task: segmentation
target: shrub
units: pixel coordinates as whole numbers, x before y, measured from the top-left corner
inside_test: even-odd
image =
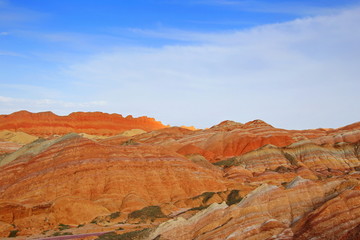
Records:
[[[232,190],[228,196],[227,195],[227,199],[226,204],[229,206],[239,202],[243,199],[242,198],[239,194],[239,190]]]
[[[110,219],[114,219],[119,217],[120,216],[120,212],[115,212],[110,214]]]
[[[282,166],[278,166],[274,171],[280,173],[284,173],[289,172],[292,170],[286,167],[281,165]]]
[[[63,224],[59,224],[59,228],[58,228],[60,231],[65,230],[70,228],[70,226],[68,225]]]
[[[205,203],[212,197],[214,197],[212,196],[216,193],[212,192],[206,192],[202,194],[203,195],[200,195],[204,197],[202,201],[204,203]]]
[[[11,238],[16,237],[18,232],[20,231],[18,230],[14,230],[10,231],[10,232],[8,237]]]
[[[228,167],[236,165],[235,163],[236,159],[237,158],[234,157],[224,160],[213,163],[213,164],[217,166],[221,166]]]
[[[196,196],[192,198],[194,200],[199,198],[203,198],[202,201],[203,205],[204,204],[216,193],[214,192],[205,192],[200,195]]]
[[[96,239],[103,240],[136,240],[145,239],[150,234],[151,230],[150,228],[146,228],[144,229],[125,233],[121,234],[117,234],[114,232],[107,233],[100,236]]]
[[[159,206],[149,206],[139,210],[135,211],[129,214],[129,218],[139,218],[143,220],[144,220],[148,219],[153,220],[157,218],[162,218],[166,217]]]
[[[138,145],[140,144],[136,142],[132,139],[130,139],[126,141],[121,144],[123,146],[127,146]]]
[[[208,205],[204,205],[206,206],[200,206],[189,209],[188,211],[199,211],[207,208],[208,207],[210,206]]]
[[[51,236],[61,236],[70,235],[74,235],[70,232],[56,232]]]

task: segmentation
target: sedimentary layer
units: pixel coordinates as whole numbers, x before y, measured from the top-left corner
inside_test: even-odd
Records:
[[[57,134],[58,135],[63,135],[71,132],[92,134],[93,135],[101,135],[112,136],[131,129],[141,129],[147,131],[164,128],[165,126],[160,122],[152,118],[144,117],[133,118],[132,116],[123,117],[121,114],[110,114],[98,112],[76,112],[66,116],[59,116],[51,112],[32,113],[25,111],[20,111],[7,115],[0,115],[0,130],[21,131],[32,135],[45,137]]]

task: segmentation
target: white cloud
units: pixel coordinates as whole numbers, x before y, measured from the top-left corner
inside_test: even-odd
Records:
[[[16,52],[6,51],[1,51],[0,49],[0,56],[4,56],[19,57],[27,57],[24,55]]]
[[[0,113],[10,113],[16,111],[23,110],[27,110],[35,112],[47,111],[50,109],[54,112],[58,114],[67,114],[74,111],[79,111],[79,109],[83,109],[86,111],[94,111],[99,108],[107,105],[107,101],[101,101],[79,102],[72,102],[50,99],[33,99],[15,98],[0,96]]]
[[[9,28],[15,26],[19,27],[19,23],[26,24],[36,21],[40,20],[44,20],[48,15],[49,14],[42,13],[19,7],[16,6],[16,5],[9,1],[0,0],[0,26],[5,26],[3,27]]]
[[[299,19],[289,22],[262,26],[247,30],[213,34],[196,33],[170,30],[168,37],[165,30],[159,33],[142,31],[141,34],[149,34],[157,37],[186,39],[197,42],[196,44],[170,45],[159,48],[120,48],[111,52],[95,55],[80,63],[75,63],[64,69],[64,73],[75,82],[79,89],[83,86],[88,94],[105,99],[109,102],[108,110],[128,114],[149,115],[172,125],[194,124],[200,127],[207,127],[225,119],[244,121],[261,118],[279,127],[296,128],[337,127],[360,119],[360,112],[354,110],[350,103],[360,102],[360,98],[358,93],[360,69],[357,65],[360,61],[360,32],[358,26],[360,19],[360,9],[356,8],[331,15]]]

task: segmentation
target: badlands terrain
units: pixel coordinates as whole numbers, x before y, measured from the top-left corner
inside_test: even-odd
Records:
[[[0,115],[0,237],[24,239],[155,239],[159,240],[222,239],[360,239],[360,122],[335,129],[291,130],[279,129],[259,120],[243,123],[225,121],[207,129],[199,129],[166,126],[152,118],[144,117],[136,118],[104,113],[73,113],[67,116],[58,116],[50,112],[36,113],[21,111],[8,115]]]

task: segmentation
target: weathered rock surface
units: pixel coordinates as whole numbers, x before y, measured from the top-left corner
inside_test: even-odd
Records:
[[[48,227],[61,223],[68,224],[78,224],[91,221],[93,216],[118,211],[132,211],[150,205],[155,205],[197,195],[205,191],[222,191],[226,189],[221,170],[204,167],[173,152],[167,150],[160,146],[147,145],[131,146],[117,146],[101,144],[75,134],[71,134],[58,139],[34,143],[26,151],[13,157],[12,161],[1,168],[0,183],[0,221],[7,223],[15,223],[21,229],[27,224],[27,228],[37,229],[45,220],[49,223]],[[92,207],[85,207],[77,214],[80,205]],[[70,198],[64,202],[58,199]]]
[[[0,237],[7,237],[11,234],[38,238],[62,233],[61,227],[73,233],[84,233],[99,231],[114,231],[114,235],[136,230],[139,239],[358,239],[360,232],[360,122],[336,129],[292,130],[278,129],[260,120],[255,120],[244,124],[231,121],[225,121],[208,129],[197,130],[180,127],[168,127],[150,118],[124,118],[120,115],[97,113],[76,113],[63,117],[48,113],[33,114],[26,112],[20,112],[0,117],[0,129],[7,129],[0,140]],[[19,141],[29,136],[14,130],[45,137],[26,142]]]
[[[225,203],[213,205],[188,219],[179,218],[163,223],[150,235],[150,239],[203,239],[308,239],[321,236],[321,239],[339,239],[355,228],[360,222],[358,207],[350,207],[354,204],[358,206],[358,197],[360,192],[356,190],[349,190],[353,185],[347,185],[342,181],[333,181],[322,183],[296,178],[285,190],[271,185],[263,185],[252,192],[239,203],[228,207]],[[335,221],[330,219],[338,215],[342,216]],[[343,194],[334,193],[335,188]],[[345,219],[351,221],[346,223]],[[326,209],[329,207],[335,210]],[[312,214],[313,209],[316,209]]]
[[[112,136],[131,129],[140,129],[147,131],[165,128],[166,126],[152,118],[144,117],[134,118],[131,116],[124,117],[118,114],[110,114],[98,112],[90,112],[92,113],[80,112],[72,113],[67,116],[59,116],[51,112],[32,113],[25,111],[20,111],[7,115],[0,115],[0,130],[21,131],[32,135],[45,137],[57,134],[58,135],[63,135],[72,132],[81,133],[85,133],[93,135],[101,135]]]
[[[293,144],[282,148],[271,145],[267,145],[251,152],[216,163],[219,165],[234,166],[241,166],[249,170],[254,173],[260,173],[266,170],[281,171],[289,171],[300,167],[304,167],[317,172],[330,172],[333,170],[339,170],[343,171],[348,170],[353,170],[360,165],[359,150],[360,142],[352,143],[340,143],[333,145],[320,146],[313,143],[309,143],[305,142],[304,144]]]
[[[4,131],[0,131],[0,141],[5,142],[11,142],[23,145],[26,144],[30,143],[38,139],[38,137],[22,132],[14,132],[7,130],[2,130]]]

